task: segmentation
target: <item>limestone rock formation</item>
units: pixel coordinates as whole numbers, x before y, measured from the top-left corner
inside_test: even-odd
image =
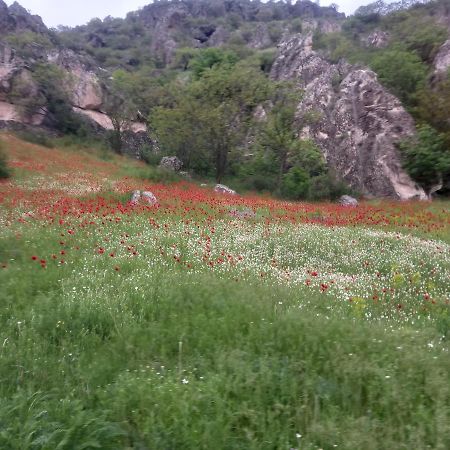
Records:
[[[103,101],[102,91],[99,80],[94,71],[89,69],[88,65],[82,61],[80,57],[70,50],[66,49],[60,51],[56,50],[48,54],[48,61],[57,65],[68,74],[67,78],[68,82],[67,90],[71,93],[71,99],[73,106],[83,109],[100,111]]]
[[[141,200],[145,203],[149,205],[153,206],[158,204],[158,201],[156,197],[152,192],[148,191],[144,191],[141,196]]]
[[[424,191],[414,183],[402,168],[399,154],[395,144],[415,133],[413,120],[403,107],[398,99],[387,91],[378,81],[375,73],[369,69],[352,66],[344,62],[333,65],[312,49],[312,35],[296,35],[279,45],[279,54],[273,66],[272,77],[279,80],[295,80],[304,91],[304,95],[298,106],[297,114],[298,132],[299,136],[313,139],[321,149],[328,164],[335,169],[336,173],[354,189],[367,196],[391,197],[403,200],[413,198],[426,198]]]
[[[450,38],[440,47],[438,52],[434,60],[434,75],[445,77],[450,68]]]

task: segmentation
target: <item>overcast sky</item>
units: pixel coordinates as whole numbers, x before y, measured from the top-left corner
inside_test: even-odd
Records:
[[[55,27],[60,24],[72,26],[85,24],[91,19],[97,17],[102,19],[107,16],[120,17],[124,17],[128,12],[137,10],[138,8],[150,3],[150,0],[19,0],[19,3],[34,14],[40,15],[43,19],[46,25],[50,27]],[[321,5],[326,6],[332,3],[338,3],[340,11],[349,14],[361,5],[371,3],[373,0],[321,0]],[[12,4],[14,0],[5,0],[8,5]]]

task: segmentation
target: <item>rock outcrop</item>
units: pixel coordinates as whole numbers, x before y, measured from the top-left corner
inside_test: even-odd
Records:
[[[355,67],[344,62],[334,65],[312,49],[312,35],[297,35],[279,45],[279,53],[272,70],[272,77],[279,80],[295,80],[305,93],[298,106],[297,117],[299,137],[312,138],[322,151],[327,162],[343,180],[360,193],[367,196],[396,198],[404,200],[414,198],[426,198],[424,191],[414,183],[402,168],[396,144],[415,133],[413,120],[396,97],[391,94],[378,82],[376,74],[367,68]]]
[[[0,35],[6,33],[21,31],[31,31],[37,33],[47,33],[48,31],[40,16],[31,14],[17,2],[8,7],[4,1],[0,0]]]
[[[174,156],[166,156],[162,158],[160,162],[159,167],[176,172],[178,172],[182,169],[183,165],[183,163],[178,157]]]
[[[60,51],[56,50],[49,53],[47,57],[49,62],[57,65],[67,73],[67,89],[71,94],[71,101],[73,106],[83,109],[100,111],[103,103],[103,95],[101,86],[98,77],[94,71],[90,69],[88,65],[82,61],[80,57],[70,50],[65,49]]]
[[[439,48],[439,50],[435,57],[433,65],[434,65],[434,76],[437,76],[438,78],[442,78],[446,77],[448,72],[450,69],[450,38]]]
[[[363,38],[362,40],[365,45],[369,47],[378,48],[385,48],[389,44],[390,36],[387,32],[382,30],[376,29],[371,33]]]

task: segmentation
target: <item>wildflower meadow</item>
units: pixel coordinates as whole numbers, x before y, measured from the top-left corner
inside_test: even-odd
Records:
[[[253,195],[233,196],[214,193],[212,187],[179,180],[166,184],[147,178],[149,166],[119,157],[105,160],[93,151],[39,147],[5,133],[0,136],[13,177],[0,181],[0,449],[336,449],[450,449],[450,213],[448,201],[422,202],[367,201],[354,208],[322,203],[294,203]],[[159,202],[154,206],[129,202],[134,189],[152,191]]]

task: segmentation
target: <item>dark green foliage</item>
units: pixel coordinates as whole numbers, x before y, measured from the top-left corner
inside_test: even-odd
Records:
[[[50,148],[54,147],[53,143],[49,137],[45,134],[41,132],[24,130],[15,133],[21,139],[28,142],[45,147]]]
[[[239,60],[236,54],[230,51],[225,51],[221,49],[215,48],[209,48],[199,51],[189,62],[189,67],[192,71],[195,78],[199,78],[209,69],[211,69],[216,66],[223,66],[230,67],[234,65]]]
[[[234,65],[228,62],[215,64],[207,70],[200,70],[201,77],[186,85],[173,84],[173,91],[176,92],[173,105],[156,107],[151,115],[150,123],[164,154],[176,154],[183,162],[185,167],[203,175],[215,174],[216,180],[220,181],[226,173],[228,166],[228,154],[238,145],[250,126],[251,115],[255,107],[269,96],[270,87],[268,79],[257,68],[243,63]]]
[[[2,147],[2,145],[0,142],[0,179],[4,179],[9,177],[10,175],[10,171],[7,164],[7,159]]]
[[[414,180],[420,183],[428,194],[443,187],[450,178],[450,148],[443,135],[437,132],[429,126],[425,125],[418,128],[418,135],[417,139],[402,143],[400,147],[404,158],[404,166]]]
[[[293,167],[284,175],[282,179],[282,183],[280,189],[282,195],[287,198],[295,200],[307,197],[310,186],[310,177],[307,171],[299,167]]]
[[[448,143],[450,140],[450,74],[447,78],[437,82],[434,82],[432,87],[428,86],[424,88],[417,93],[417,105],[413,111],[415,116],[422,122],[427,123],[440,132],[446,134]]]
[[[417,91],[425,86],[427,72],[427,68],[418,56],[414,53],[409,52],[400,48],[395,48],[385,51],[377,55],[372,59],[371,66],[377,73],[381,82],[387,87],[407,105],[413,104],[415,95]]]

